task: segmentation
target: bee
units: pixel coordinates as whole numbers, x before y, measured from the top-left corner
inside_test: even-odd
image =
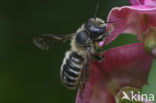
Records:
[[[105,23],[104,20],[101,19],[96,17],[96,14],[95,17],[88,20],[74,33],[66,35],[59,35],[47,34],[43,34],[35,38],[34,39],[33,41],[36,46],[44,50],[50,50],[53,46],[56,43],[61,42],[63,43],[69,40],[71,40],[70,46],[71,44],[71,49],[66,52],[63,61],[60,72],[60,75],[62,82],[65,86],[66,87],[70,89],[75,89],[78,85],[79,83],[80,87],[80,91],[82,92],[84,87],[87,80],[89,67],[89,58],[93,57],[95,59],[101,61],[105,58],[97,52],[97,50],[99,47],[98,43],[101,42],[102,42],[107,38],[110,33],[111,29],[108,30],[106,29],[107,25],[108,22]],[[98,4],[97,6],[96,10],[97,12]]]

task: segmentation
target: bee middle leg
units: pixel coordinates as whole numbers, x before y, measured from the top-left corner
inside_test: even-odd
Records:
[[[94,53],[96,54],[92,54],[92,58],[95,60],[99,61],[103,61],[104,60],[104,56],[103,55],[99,53]]]

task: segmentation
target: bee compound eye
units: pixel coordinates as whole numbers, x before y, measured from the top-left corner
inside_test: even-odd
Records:
[[[96,22],[93,18],[92,18],[88,20],[85,25],[86,30],[89,32],[91,40],[92,39],[97,38],[99,36],[103,34],[106,30],[106,25],[105,25],[103,20],[102,22],[102,20],[97,18]]]
[[[79,32],[78,32],[75,39],[77,44],[81,46],[84,46],[87,42],[88,44],[89,38],[88,33],[85,31],[81,31]]]

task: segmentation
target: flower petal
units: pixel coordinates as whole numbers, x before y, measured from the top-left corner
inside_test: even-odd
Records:
[[[156,0],[130,0],[131,5],[141,5],[152,6],[156,6]]]
[[[127,45],[111,49],[107,51],[102,53],[103,54],[105,58],[103,62],[95,61],[91,60],[90,63],[89,76],[86,85],[82,94],[82,98],[80,97],[80,93],[78,92],[76,103],[116,103],[115,101],[114,94],[121,88],[125,86],[129,86],[137,88],[141,88],[143,85],[147,83],[147,79],[148,75],[152,62],[152,57],[151,57],[145,52],[144,47],[142,43],[134,43],[136,44]]]
[[[126,6],[113,8],[108,16],[107,21],[111,21],[115,23],[114,27],[108,38],[106,39],[105,44],[107,44],[114,40],[118,35],[122,33],[126,33],[137,34],[140,41],[142,41],[142,32],[146,31],[147,30],[149,25],[154,26],[156,27],[156,18],[155,20],[156,14],[156,7],[154,8],[149,7],[142,5],[140,6]],[[108,28],[110,25],[111,24],[108,24]]]

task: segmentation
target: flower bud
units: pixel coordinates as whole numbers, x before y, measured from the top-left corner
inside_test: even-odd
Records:
[[[156,58],[156,28],[150,27],[147,31],[143,33],[143,42],[146,50],[149,54],[155,58]]]

